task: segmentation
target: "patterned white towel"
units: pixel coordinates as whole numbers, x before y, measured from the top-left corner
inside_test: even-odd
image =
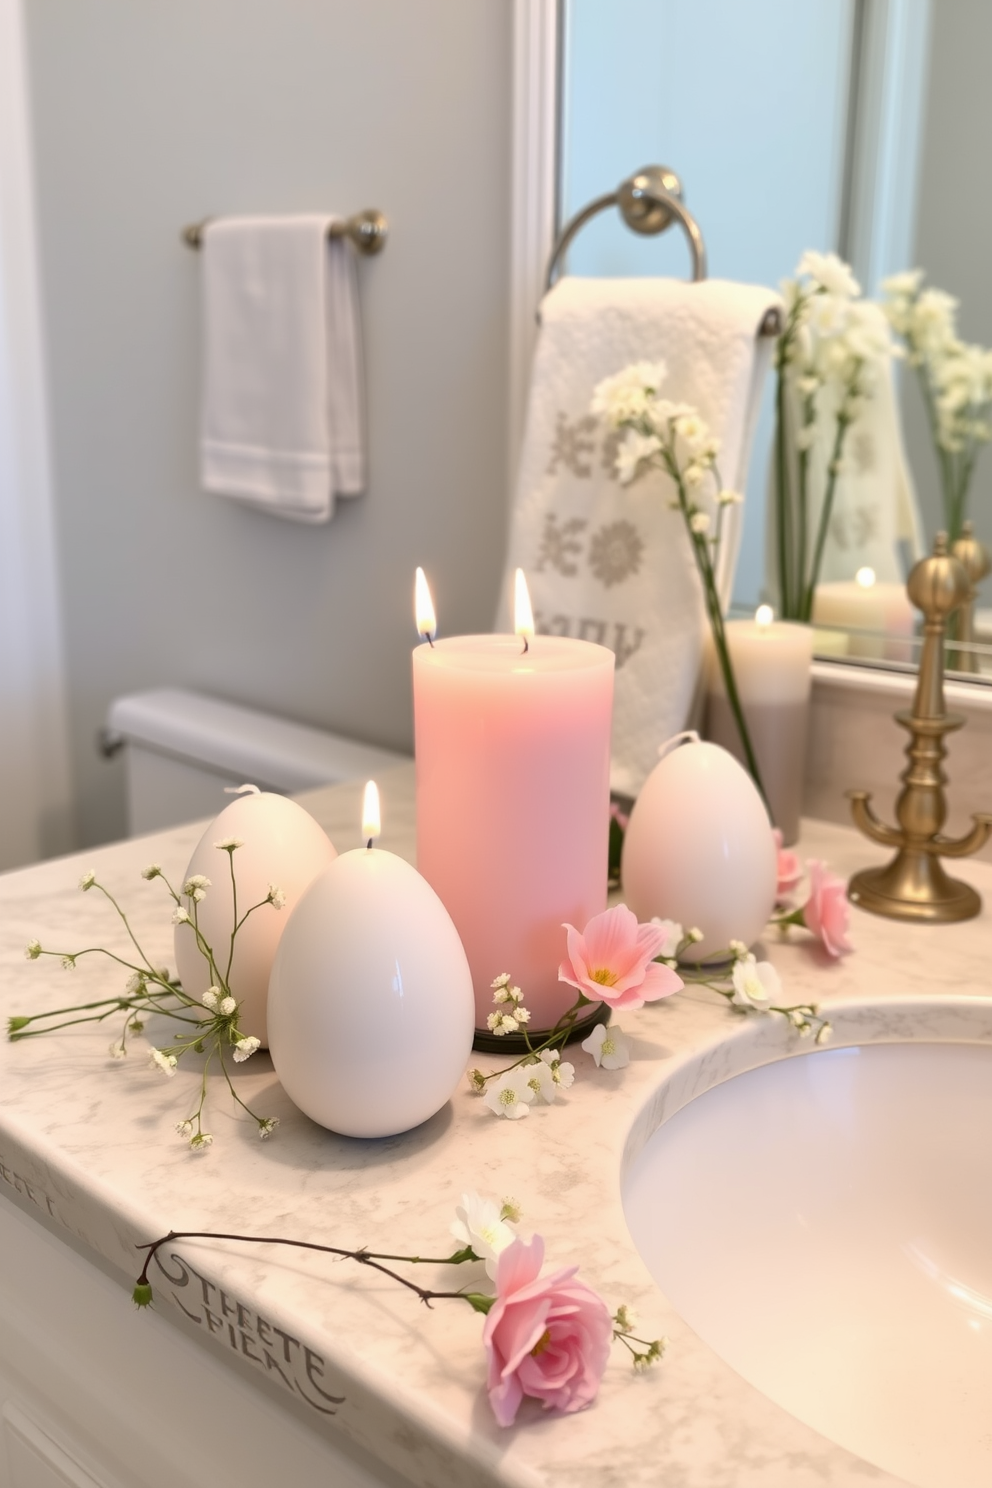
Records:
[[[773,343],[757,334],[766,312],[781,303],[771,289],[713,280],[695,284],[659,279],[588,279],[565,277],[544,297],[536,355],[498,628],[508,629],[511,570],[520,565],[528,575],[538,631],[581,637],[610,646],[617,658],[611,782],[614,790],[634,796],[656,762],[658,745],[686,726],[702,664],[706,623],[701,589],[680,513],[670,509],[671,482],[653,473],[624,488],[613,469],[618,438],[588,412],[595,384],[634,361],[664,361],[669,369],[663,396],[695,405],[720,442],[721,484],[743,492],[760,394]],[[739,543],[741,508],[729,508],[719,578],[725,601],[729,598]]]

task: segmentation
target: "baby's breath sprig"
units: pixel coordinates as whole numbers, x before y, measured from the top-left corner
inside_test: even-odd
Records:
[[[213,884],[203,873],[189,876],[178,891],[155,862],[140,871],[146,881],[161,880],[174,905],[172,923],[190,925],[211,984],[199,1000],[188,992],[167,968],[155,966],[140,945],[120,904],[91,869],[81,876],[78,887],[85,892],[95,889],[107,899],[121,920],[134,951],[134,961],[98,945],[71,952],[46,950],[36,938],[24,949],[29,961],[52,956],[71,970],[83,956],[103,955],[129,972],[123,994],[33,1015],[18,1015],[8,1019],[8,1039],[18,1041],[82,1023],[101,1023],[117,1014],[124,1014],[120,1035],[109,1045],[109,1056],[117,1062],[127,1057],[131,1040],[144,1032],[149,1017],[169,1018],[176,1031],[170,1044],[148,1047],[148,1064],[169,1079],[174,1076],[182,1059],[191,1054],[203,1055],[198,1101],[191,1114],[175,1126],[192,1151],[205,1151],[214,1139],[203,1127],[208,1073],[216,1061],[235,1103],[256,1123],[260,1139],[267,1139],[279,1123],[277,1118],[259,1115],[240,1097],[231,1079],[226,1056],[236,1064],[245,1062],[260,1046],[259,1038],[244,1033],[239,1026],[240,1009],[229,982],[237,934],[250,916],[268,905],[279,911],[286,903],[284,891],[270,883],[265,897],[239,914],[233,854],[244,843],[231,837],[214,845],[228,855],[233,911],[230,941],[223,971],[199,924],[199,908]]]
[[[632,1312],[626,1305],[621,1305],[613,1317],[613,1339],[623,1344],[631,1354],[634,1370],[642,1373],[661,1360],[668,1344],[668,1339],[664,1337],[653,1340],[641,1339],[634,1334],[633,1330],[636,1325]]]
[[[687,984],[705,986],[722,997],[737,1011],[743,1014],[755,1012],[783,1016],[801,1038],[812,1038],[815,1044],[822,1046],[832,1038],[832,1025],[821,1015],[817,1004],[783,1005],[773,1000],[781,995],[781,981],[778,971],[770,961],[758,961],[743,942],[733,939],[726,951],[713,956],[712,961],[731,963],[723,973],[715,973],[709,968],[680,964],[680,972]],[[692,942],[703,937],[697,932],[688,932],[679,943],[676,954],[680,957]]]
[[[529,1105],[536,1099],[548,1104],[555,1102],[559,1092],[569,1089],[574,1081],[574,1066],[562,1059],[563,1046],[580,1010],[589,1002],[580,992],[575,1002],[561,1017],[546,1037],[536,1043],[531,1040],[527,1028],[532,1013],[524,1006],[522,988],[513,984],[511,974],[505,971],[491,983],[495,1011],[487,1016],[488,1029],[498,1037],[521,1031],[528,1051],[508,1066],[485,1074],[475,1067],[468,1072],[469,1085],[474,1092],[486,1095],[486,1104],[496,1114],[514,1119],[527,1115]],[[486,1093],[487,1087],[493,1080],[498,1083]]]

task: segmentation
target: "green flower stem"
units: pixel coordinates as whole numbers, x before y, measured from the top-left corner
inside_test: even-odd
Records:
[[[171,1232],[151,1243],[137,1246],[147,1252],[141,1273],[135,1284],[134,1300],[138,1306],[146,1306],[153,1300],[148,1274],[150,1263],[162,1246],[183,1239],[206,1240],[212,1239],[240,1243],[281,1245],[334,1255],[342,1259],[349,1259],[378,1271],[416,1294],[421,1302],[428,1306],[436,1299],[454,1299],[466,1301],[477,1311],[488,1311],[494,1299],[461,1290],[445,1291],[426,1289],[382,1264],[382,1260],[398,1260],[414,1264],[425,1264],[424,1259],[418,1257],[381,1255],[362,1248],[353,1250],[290,1238],[205,1231]],[[460,1264],[464,1261],[480,1259],[467,1249],[441,1259],[435,1264]]]
[[[232,928],[230,937],[229,950],[225,975],[225,983],[229,983],[235,948],[235,940],[239,925],[237,907],[237,890],[236,877],[233,864],[234,854],[234,849],[227,849],[232,895]]]
[[[92,886],[98,889],[111,904],[123,923],[128,936],[144,964],[143,968],[133,968],[137,971],[145,970],[154,973],[154,969],[136,938],[131,928],[126,915],[117,902],[113,895],[98,881],[94,880]],[[121,958],[115,957],[118,961]]]
[[[558,1020],[548,1035],[540,1044],[532,1045],[526,1027],[523,1029],[528,1052],[521,1056],[510,1064],[481,1077],[482,1085],[495,1078],[504,1076],[510,1071],[522,1065],[533,1062],[534,1056],[539,1056],[541,1052],[558,1044],[574,1023],[583,1006],[590,1005],[592,1000],[579,993],[575,1002]],[[480,1091],[482,1087],[476,1086]]]
[[[777,376],[776,399],[776,430],[775,453],[776,464],[775,507],[779,587],[782,613],[786,615],[790,613],[792,584],[790,559],[791,519],[792,506],[786,437],[785,412],[785,363],[780,363]]]
[[[819,575],[834,499],[838,470],[847,429],[851,421],[843,407],[837,418],[837,429],[828,474],[827,484],[820,516],[815,547],[802,598],[801,610],[797,618],[806,623],[811,619],[814,597]]]

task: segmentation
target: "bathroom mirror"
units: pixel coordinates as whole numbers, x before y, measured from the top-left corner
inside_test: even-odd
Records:
[[[951,199],[957,212],[989,126],[974,118],[982,92],[960,84],[992,50],[992,16],[975,3],[945,9],[921,3],[876,5],[867,0],[749,0],[565,0],[560,16],[558,223],[647,162],[665,163],[681,175],[686,200],[705,234],[711,276],[772,284],[792,274],[804,249],[835,250],[851,264],[868,295],[887,274],[922,263],[932,283],[960,297],[959,331],[966,340],[992,344],[992,298],[983,292],[984,266],[992,255],[992,212],[985,203],[967,207],[970,231],[946,229]],[[881,512],[886,541],[872,543],[880,509],[836,511],[821,579],[827,584],[817,652],[869,665],[910,666],[915,658],[914,615],[903,594],[905,572],[942,524],[937,470],[922,400],[909,368],[896,372],[904,465],[910,471],[910,514]],[[687,274],[687,249],[679,233],[645,239],[627,231],[617,213],[604,212],[582,230],[568,253],[568,271],[588,275]],[[754,444],[734,600],[738,613],[752,613],[766,590],[766,493],[774,426],[773,379],[770,375]],[[992,591],[987,579],[978,592],[975,647],[948,654],[949,668],[992,679]],[[969,493],[978,538],[992,548],[992,452],[980,453]],[[850,451],[853,465],[872,456],[863,439]],[[918,209],[926,180],[926,211]]]

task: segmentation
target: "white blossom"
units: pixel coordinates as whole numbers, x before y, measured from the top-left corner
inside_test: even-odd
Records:
[[[830,1022],[824,1022],[818,1031],[815,1038],[815,1043],[822,1046],[831,1040],[833,1031]]]
[[[96,880],[96,871],[91,869],[84,873],[79,880],[79,888],[84,891],[88,890],[92,887]]]
[[[733,993],[731,1001],[737,1007],[764,1009],[780,994],[781,984],[778,972],[770,962],[757,962],[752,953],[736,960],[732,970]]]
[[[545,1062],[538,1060],[523,1067],[528,1078],[528,1084],[537,1100],[549,1104],[554,1103],[557,1093],[556,1086],[551,1069]]]
[[[145,974],[141,972],[135,972],[128,978],[125,989],[126,993],[130,995],[135,995],[143,992],[146,987],[147,982],[147,978]]]
[[[540,1057],[550,1068],[554,1083],[562,1089],[570,1089],[574,1082],[574,1067],[571,1063],[563,1061],[559,1051],[551,1049],[541,1050]]]
[[[610,423],[617,425],[626,419],[637,418],[643,414],[649,400],[663,384],[667,376],[667,366],[663,361],[653,362],[643,361],[631,364],[618,373],[601,380],[594,389],[591,410],[595,414],[605,416]]]
[[[812,279],[828,293],[841,298],[852,299],[861,294],[860,287],[848,265],[842,261],[836,253],[830,252],[824,254],[808,249],[802,256],[797,267],[797,273],[800,277],[807,276]]]
[[[693,513],[690,519],[690,526],[692,531],[698,535],[702,535],[708,532],[711,524],[711,520],[708,514],[702,511],[698,511]]]
[[[630,484],[637,474],[642,463],[651,459],[661,448],[661,442],[655,434],[645,435],[632,428],[628,428],[617,450],[615,468],[620,483],[624,485]]]
[[[126,1057],[126,1048],[123,1039],[110,1043],[108,1051],[110,1058],[120,1061]]]
[[[177,906],[172,915],[172,923],[177,924],[190,923],[190,915],[184,906]]]
[[[261,1140],[266,1140],[280,1123],[278,1118],[259,1118],[258,1125],[259,1136]]]
[[[236,1000],[232,996],[228,995],[221,999],[219,1003],[218,1010],[220,1014],[226,1017],[234,1014],[237,1008]]]
[[[685,937],[685,933],[681,924],[672,920],[653,916],[651,923],[664,931],[666,935],[658,954],[667,959],[675,957],[679,946]]]
[[[728,948],[732,954],[737,959],[747,958],[748,953],[748,947],[744,942],[738,939],[731,939]]]
[[[232,836],[213,843],[214,849],[225,851],[232,852],[244,845],[243,841]]]
[[[204,1150],[211,1145],[213,1141],[213,1137],[210,1133],[202,1132],[198,1132],[191,1137],[189,1143],[190,1148],[195,1151]]]
[[[508,987],[512,980],[510,972],[503,972],[493,979],[490,987],[495,991]]]
[[[233,1058],[235,1062],[245,1062],[261,1045],[261,1040],[253,1035],[236,1040],[234,1047]]]
[[[533,1102],[535,1093],[530,1086],[526,1069],[519,1066],[504,1073],[499,1080],[492,1085],[484,1097],[485,1103],[497,1116],[503,1116],[512,1119],[518,1119],[527,1115],[529,1106]]]
[[[487,1025],[489,1029],[495,1036],[500,1037],[517,1031],[519,1024],[515,1008],[513,1013],[498,1010],[489,1014],[487,1018]]]
[[[581,1047],[592,1056],[597,1066],[609,1070],[616,1070],[626,1067],[630,1060],[628,1038],[619,1027],[600,1023],[595,1026],[588,1037],[583,1041]]]
[[[269,883],[267,893],[267,900],[278,910],[284,909],[286,902],[286,892],[281,888]]]
[[[718,505],[723,507],[742,504],[744,499],[743,495],[739,492],[729,489],[724,489],[718,492],[717,499]]]
[[[187,879],[182,890],[183,894],[198,903],[204,899],[206,890],[212,885],[210,879],[200,873]]]
[[[517,1237],[504,1218],[505,1205],[498,1207],[493,1201],[482,1198],[474,1189],[462,1193],[460,1204],[455,1208],[455,1219],[450,1226],[450,1233],[463,1245],[469,1246],[485,1263],[486,1270],[491,1279],[495,1279],[497,1257]]]
[[[141,870],[141,877],[149,881],[161,875],[162,873],[161,865],[157,863],[152,863]]]
[[[211,1011],[216,1011],[221,990],[215,986],[210,986],[201,998],[202,1005]]]
[[[193,1120],[188,1118],[175,1124],[175,1130],[181,1138],[188,1139],[193,1129]]]
[[[152,1067],[158,1069],[169,1078],[175,1076],[177,1065],[177,1060],[176,1056],[164,1053],[160,1050],[153,1047],[149,1052],[149,1062]]]
[[[42,955],[42,945],[37,939],[33,939],[26,946],[24,952],[25,958],[29,960],[36,960]]]

